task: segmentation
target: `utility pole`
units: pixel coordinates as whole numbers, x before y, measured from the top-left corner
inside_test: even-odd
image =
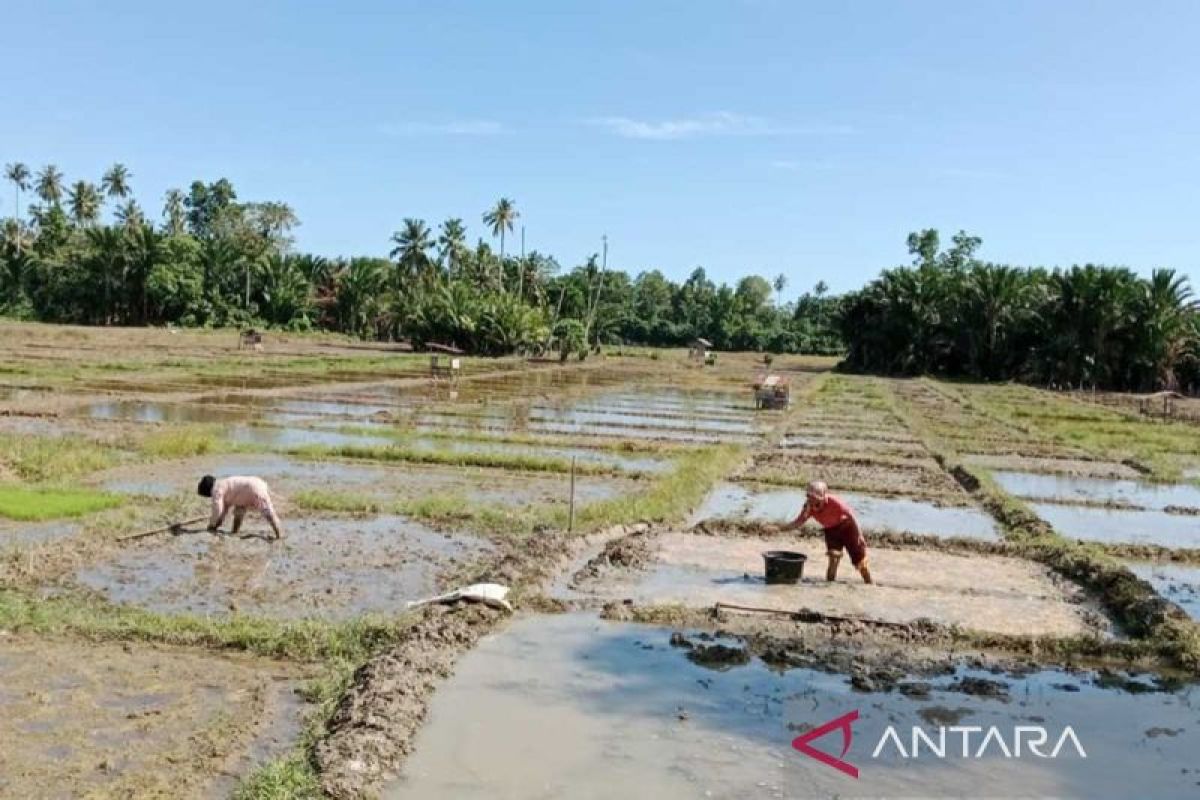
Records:
[[[521,225],[521,256],[518,268],[519,273],[518,290],[518,296],[519,300],[523,301],[523,291],[524,275],[526,267],[525,262],[525,226]]]

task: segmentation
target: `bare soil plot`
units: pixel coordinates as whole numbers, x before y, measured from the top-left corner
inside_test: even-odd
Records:
[[[491,548],[484,540],[465,534],[446,535],[401,517],[378,516],[370,519],[322,517],[286,521],[287,538],[280,542],[266,541],[261,520],[248,516],[244,536],[210,535],[200,528],[181,534],[156,537],[111,553],[105,560],[78,570],[76,581],[112,600],[162,612],[223,615],[239,612],[286,619],[306,617],[341,620],[365,613],[402,611],[406,603],[435,593],[440,587],[440,577],[456,567],[487,555]]]
[[[826,614],[864,617],[903,624],[925,617],[939,623],[995,633],[1066,636],[1095,632],[1094,616],[1085,611],[1083,590],[1055,578],[1047,569],[1022,559],[985,555],[955,555],[929,550],[869,549],[875,585],[865,586],[845,558],[836,583],[824,581],[825,547],[819,537],[782,537],[765,539],[668,533],[656,540],[653,564],[644,572],[610,573],[586,588],[603,597],[653,605],[677,604],[692,608],[708,608],[719,602],[790,611],[806,608]],[[766,585],[762,580],[764,550],[783,549],[805,553],[809,559],[803,582],[794,586]]]
[[[186,798],[207,796],[217,773],[243,770],[272,755],[277,746],[254,746],[255,737],[267,729],[295,731],[297,708],[288,698],[291,690],[293,669],[271,663],[152,646],[82,643],[8,635],[0,637],[0,742],[0,795],[16,798],[97,797]]]

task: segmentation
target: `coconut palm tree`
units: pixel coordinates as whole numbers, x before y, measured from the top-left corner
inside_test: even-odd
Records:
[[[505,246],[505,231],[512,231],[515,222],[520,216],[512,200],[502,197],[497,202],[494,207],[483,215],[483,222],[490,227],[493,236],[500,236],[500,266],[503,273]]]
[[[427,273],[431,263],[427,253],[434,245],[431,231],[423,220],[414,218],[404,218],[402,229],[394,233],[390,240],[397,245],[390,252],[390,257],[397,260],[402,278],[410,280]]]
[[[56,166],[51,164],[43,168],[38,174],[35,190],[39,197],[50,207],[58,207],[64,195],[64,180],[63,175]]]
[[[186,224],[186,218],[183,192],[178,189],[171,189],[166,192],[163,211],[167,232],[173,236],[179,236],[184,232]]]
[[[107,196],[111,198],[124,199],[130,194],[129,180],[132,176],[124,165],[116,162],[104,175],[101,182],[101,187]]]
[[[451,218],[444,221],[441,225],[437,242],[440,249],[439,258],[443,266],[452,276],[457,275],[464,256],[467,250],[466,239],[466,230],[461,218]]]
[[[137,202],[131,198],[117,208],[115,214],[117,221],[127,230],[133,231],[142,226],[145,222],[144,215]]]
[[[20,162],[6,164],[4,172],[5,178],[14,185],[14,205],[13,218],[21,219],[20,202],[20,192],[29,190],[29,182],[31,175],[28,166]]]
[[[782,299],[782,294],[788,284],[788,280],[785,274],[781,273],[775,277],[772,284],[777,296],[777,305]]]
[[[81,180],[72,185],[68,200],[72,217],[75,223],[79,227],[89,226],[95,223],[99,216],[102,203],[102,197],[94,184]]]

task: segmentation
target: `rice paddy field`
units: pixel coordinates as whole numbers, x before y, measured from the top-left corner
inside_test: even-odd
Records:
[[[0,729],[0,797],[397,798],[960,796],[997,784],[1020,796],[1195,797],[1200,783],[1200,424],[1139,413],[1138,405],[1027,388],[837,374],[832,359],[723,353],[708,367],[677,351],[609,352],[563,363],[465,357],[459,378],[431,378],[428,356],[327,336],[268,334],[262,351],[238,350],[236,331],[106,330],[0,322]],[[936,730],[949,725],[1073,727],[1088,757],[915,760],[871,748],[885,724]],[[817,529],[781,534],[817,478],[853,506],[866,534],[875,584],[865,586],[846,562],[835,582],[824,581],[825,546]],[[252,514],[238,535],[205,531],[206,504],[194,487],[203,474],[257,474],[270,484],[287,536],[278,543]],[[793,749],[793,738],[854,710],[862,724],[848,758],[861,770],[857,780]],[[512,610],[471,603],[408,605],[480,581],[508,586]],[[762,552],[789,549],[809,557],[799,584],[765,585]],[[766,370],[790,379],[789,409],[755,410],[751,381]]]

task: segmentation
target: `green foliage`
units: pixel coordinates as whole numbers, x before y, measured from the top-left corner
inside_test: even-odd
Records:
[[[152,433],[143,438],[140,449],[148,455],[158,458],[178,458],[203,455],[216,451],[221,443],[221,438],[215,429],[203,426],[189,426],[185,427],[174,427]]]
[[[632,278],[591,258],[563,275],[555,259],[536,252],[509,257],[506,242],[520,216],[512,199],[502,198],[482,216],[488,232],[499,240],[499,254],[482,241],[472,250],[462,218],[447,219],[435,233],[423,219],[407,218],[392,238],[391,258],[328,259],[292,252],[291,230],[299,223],[286,203],[243,201],[229,180],[193,181],[187,190],[166,191],[160,221],[149,220],[134,197],[130,170],[115,163],[97,184],[82,179],[67,185],[61,172],[49,165],[34,176],[24,164],[9,164],[6,173],[17,195],[32,188],[43,202],[4,224],[0,245],[0,312],[47,321],[105,325],[255,326],[297,330],[323,328],[363,338],[451,344],[481,355],[558,352],[583,357],[601,344],[681,345],[697,335],[712,340],[717,348],[836,354],[842,348],[832,325],[837,300],[807,293],[795,305],[772,302],[772,291],[781,293],[788,279],[747,276],[734,288],[714,285],[700,269],[680,286],[653,270]],[[115,203],[111,224],[104,224],[104,201]]]
[[[914,265],[888,270],[867,287],[845,298],[837,319],[848,348],[846,368],[895,374],[941,374],[991,380],[1023,380],[1059,387],[1111,388],[1142,391],[1200,386],[1200,323],[1186,278],[1170,270],[1157,270],[1146,280],[1127,269],[1086,265],[1063,270],[1023,269],[981,262],[973,258],[981,240],[959,233],[951,250],[939,252],[937,231],[929,230],[908,237]]]
[[[54,489],[0,484],[0,517],[22,521],[37,521],[75,517],[116,507],[124,501],[118,496],[86,489]]]
[[[0,434],[0,462],[20,478],[30,482],[45,482],[58,481],[76,477],[111,466],[115,463],[117,454],[112,448],[104,447],[89,440],[72,436],[50,437],[10,434]]]

